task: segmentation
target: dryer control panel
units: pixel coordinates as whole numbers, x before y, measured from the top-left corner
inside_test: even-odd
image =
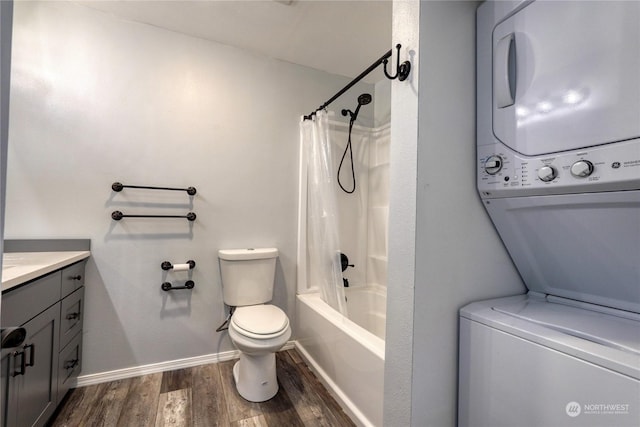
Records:
[[[640,140],[634,140],[535,157],[529,157],[515,152],[499,142],[478,146],[477,180],[481,198],[493,198],[575,193],[628,190],[640,189]]]

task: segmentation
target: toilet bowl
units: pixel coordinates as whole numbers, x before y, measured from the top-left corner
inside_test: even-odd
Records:
[[[274,247],[264,249],[247,249],[219,250],[218,255],[220,262],[224,301],[228,305],[235,308],[229,322],[228,333],[233,344],[241,352],[239,361],[234,365],[233,372],[237,390],[244,399],[254,402],[261,402],[271,399],[278,391],[275,353],[285,345],[291,336],[291,330],[288,318],[284,311],[274,305],[266,304],[272,299],[275,274],[275,267],[278,251]]]
[[[230,338],[235,346],[241,353],[239,361],[234,365],[233,372],[237,390],[244,399],[254,402],[261,402],[271,399],[278,391],[278,385],[276,374],[275,352],[281,349],[291,336],[291,330],[288,319],[285,313],[277,307],[272,305],[256,305],[258,306],[238,307],[232,317],[228,330]]]

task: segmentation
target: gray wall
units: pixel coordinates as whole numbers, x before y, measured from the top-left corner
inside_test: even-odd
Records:
[[[0,2],[0,255],[3,251],[3,244],[5,205],[7,150],[8,133],[9,125],[9,102],[10,80],[11,50],[13,10],[13,1]],[[0,423],[3,423],[2,415],[0,415]],[[0,258],[0,267],[2,267],[2,261]]]
[[[150,26],[124,21],[76,4],[49,2],[16,4],[9,146],[6,238],[91,238],[92,257],[87,272],[83,375],[231,350],[227,336],[213,331],[225,319],[216,253],[221,248],[277,246],[280,250],[274,301],[295,321],[298,119],[331,96],[349,80],[241,50]],[[160,264],[164,259],[178,264],[192,258],[198,263],[192,277],[196,284],[194,291],[161,292],[160,284],[166,279],[180,285],[187,278],[186,274],[163,275]],[[183,214],[191,210],[199,215],[193,225],[184,220],[111,220],[110,214],[115,209],[128,213]],[[110,191],[113,181],[140,185],[195,186],[199,193],[191,200],[186,194],[138,190]],[[372,91],[373,85],[359,85],[335,109],[352,108],[359,93]]]
[[[419,37],[420,68],[413,80],[418,79],[417,139],[403,141],[407,147],[400,154],[395,138],[391,144],[398,156],[392,158],[392,192],[409,191],[400,202],[392,198],[390,248],[396,248],[395,256],[390,252],[388,329],[396,331],[392,349],[387,350],[385,385],[385,425],[452,426],[456,424],[457,394],[458,309],[471,301],[526,292],[525,288],[481,204],[475,188],[475,10],[478,3],[451,1],[408,2],[404,7],[413,8],[412,18],[419,18],[419,28],[415,21],[393,22],[410,27],[406,36],[413,43],[412,37]],[[392,129],[416,127],[415,114],[396,116],[396,97],[411,98],[409,86],[393,85]],[[415,226],[415,244],[407,249],[403,245],[412,245],[411,232]],[[403,218],[405,223],[394,223],[393,218]],[[405,327],[409,331],[397,332]]]

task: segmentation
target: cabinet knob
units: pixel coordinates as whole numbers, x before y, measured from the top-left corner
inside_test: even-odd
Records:
[[[82,276],[80,275],[73,275],[75,276],[70,276],[69,280],[75,280],[79,281],[82,280]]]
[[[80,317],[80,313],[78,312],[74,312],[66,315],[66,319],[71,320],[72,320],[76,319]]]

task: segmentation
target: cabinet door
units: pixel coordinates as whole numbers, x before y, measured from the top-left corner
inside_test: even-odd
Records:
[[[14,374],[16,366],[15,361],[15,357],[16,349],[2,349],[0,362],[1,370],[1,388],[0,392],[1,398],[0,403],[0,407],[2,411],[2,427],[16,426],[17,402],[17,389],[15,386]],[[18,355],[18,361],[20,360]]]
[[[60,305],[55,304],[22,326],[27,330],[27,336],[23,348],[25,364],[24,374],[13,378],[17,389],[17,427],[43,426],[54,412],[57,402],[58,344]]]

